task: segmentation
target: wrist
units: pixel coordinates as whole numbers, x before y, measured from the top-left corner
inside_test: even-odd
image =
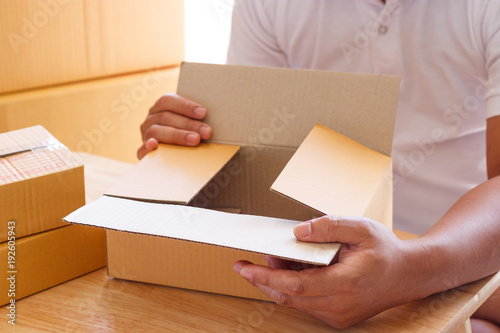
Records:
[[[446,248],[443,242],[436,242],[425,237],[421,237],[416,239],[402,241],[404,245],[404,254],[402,258],[406,264],[407,268],[406,273],[407,283],[406,288],[408,288],[411,299],[421,299],[438,292],[446,290],[456,286],[455,281],[450,281],[450,274],[449,262],[447,258]]]

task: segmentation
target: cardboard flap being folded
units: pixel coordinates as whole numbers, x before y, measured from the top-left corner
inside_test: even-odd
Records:
[[[293,228],[299,222],[290,220],[250,215],[228,213],[193,207],[167,204],[150,203],[104,196],[72,213],[64,218],[65,222],[94,226],[114,230],[179,239],[193,242],[197,242],[261,253],[285,259],[321,265],[329,265],[340,247],[339,243],[310,243],[297,241],[293,233]]]
[[[391,163],[391,158],[373,150],[343,135],[324,126],[317,124],[307,137],[271,187],[271,189],[326,214],[354,216],[363,216],[368,207]]]
[[[188,204],[191,200],[220,170],[239,150],[239,146],[208,143],[202,143],[196,147],[187,147],[174,145],[160,144],[157,149],[147,155],[123,178],[105,195],[133,199],[144,201]]]

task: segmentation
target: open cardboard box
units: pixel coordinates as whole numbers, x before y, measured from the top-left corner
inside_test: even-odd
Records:
[[[265,297],[232,272],[232,264],[239,258],[263,263],[262,253],[289,259],[327,265],[338,250],[338,244],[310,244],[297,242],[293,236],[294,221],[306,220],[324,213],[343,215],[365,215],[392,227],[392,185],[390,156],[399,82],[397,77],[304,70],[183,63],[177,93],[198,102],[209,110],[207,121],[214,129],[212,143],[193,148],[163,145],[145,158],[106,196],[66,217],[65,221],[107,228],[108,275],[121,278],[258,299]],[[240,210],[242,215],[215,212],[222,207]],[[301,205],[285,197],[292,198],[306,205]]]

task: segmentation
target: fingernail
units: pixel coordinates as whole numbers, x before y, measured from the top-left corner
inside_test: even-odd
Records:
[[[191,133],[190,133],[186,135],[186,138],[187,142],[193,145],[199,144],[198,143],[199,139],[197,134]]]
[[[238,262],[233,265],[233,270],[238,273],[240,273],[242,267],[241,264],[239,264]]]
[[[209,139],[212,133],[212,129],[208,126],[207,125],[203,125],[202,127],[201,125],[199,132],[202,138],[205,139]]]
[[[251,273],[246,270],[241,270],[240,273],[240,275],[250,282],[252,282],[253,277]]]
[[[200,118],[204,118],[206,114],[206,109],[201,107],[196,107],[194,110],[194,114]]]
[[[306,238],[310,236],[312,231],[312,225],[309,220],[305,222],[302,222],[295,226],[294,232],[296,236],[302,238]]]
[[[145,145],[147,149],[152,149],[156,148],[157,143],[156,139],[152,138],[151,138],[147,140]]]

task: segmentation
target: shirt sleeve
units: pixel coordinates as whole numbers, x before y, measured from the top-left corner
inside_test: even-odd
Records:
[[[488,80],[486,85],[487,91],[485,95],[486,105],[486,117],[489,118],[497,116],[500,116],[500,21],[499,17],[500,11],[500,1],[489,1],[485,11],[483,25],[483,36],[486,48],[485,51],[487,76],[488,74]]]
[[[288,67],[285,53],[280,49],[276,38],[272,20],[272,8],[274,5],[274,1],[256,0],[237,0],[234,4],[233,10],[231,34],[229,45],[227,61],[228,64],[281,67]]]

